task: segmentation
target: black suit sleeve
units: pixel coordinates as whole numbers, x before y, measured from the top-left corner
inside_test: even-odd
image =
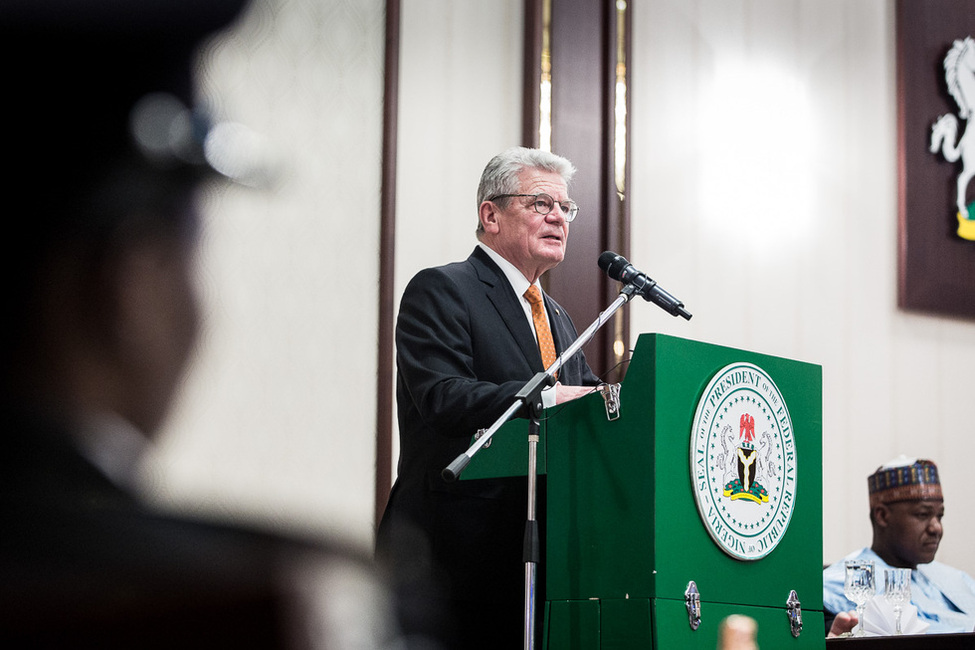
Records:
[[[426,269],[413,278],[404,293],[401,303],[396,333],[397,354],[400,388],[408,393],[412,406],[424,423],[442,435],[468,437],[479,428],[489,427],[513,403],[516,393],[533,374],[520,353],[505,341],[510,338],[505,323],[496,316],[484,300],[471,300],[469,287],[462,287],[452,278],[438,269]]]

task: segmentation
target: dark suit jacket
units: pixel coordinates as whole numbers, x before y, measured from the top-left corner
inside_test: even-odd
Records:
[[[512,635],[521,634],[524,584],[522,545],[527,509],[526,478],[445,482],[440,472],[469,447],[476,429],[489,427],[513,403],[517,392],[538,372],[545,370],[530,326],[519,301],[500,268],[478,247],[466,261],[421,271],[411,280],[402,298],[396,332],[398,372],[397,392],[400,444],[398,475],[376,540],[380,555],[411,576],[429,569],[448,600],[464,611],[479,610],[480,627],[463,629],[464,644],[500,628],[505,620],[513,623]],[[546,294],[545,301],[556,348],[560,353],[578,337],[574,325],[564,310]],[[580,351],[560,368],[559,379],[565,385],[594,385],[599,383]],[[544,484],[542,480],[539,509],[544,513]],[[497,617],[486,613],[495,604],[499,607]]]
[[[4,440],[0,463],[0,641],[7,647],[55,648],[76,647],[121,648],[329,648],[328,635],[341,630],[323,629],[307,617],[305,586],[313,593],[323,590],[346,606],[370,582],[381,585],[370,562],[353,548],[282,536],[256,527],[226,524],[156,511],[113,483],[77,452],[63,427],[21,411],[0,407],[0,433]],[[313,576],[331,570],[362,578],[355,584],[320,583]],[[356,617],[380,614],[365,611],[370,605],[365,600]],[[382,619],[394,634],[396,626],[392,618]]]

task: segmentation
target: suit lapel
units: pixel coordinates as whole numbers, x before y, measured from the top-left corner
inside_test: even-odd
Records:
[[[506,277],[501,270],[480,247],[477,247],[468,259],[484,286],[485,294],[494,307],[505,324],[512,338],[531,367],[539,371],[543,370],[537,344],[520,304]]]

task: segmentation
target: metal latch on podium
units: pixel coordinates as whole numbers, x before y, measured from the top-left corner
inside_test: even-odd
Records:
[[[604,401],[607,418],[610,421],[618,419],[620,415],[620,384],[602,384],[597,387]]]
[[[689,619],[689,623],[691,630],[697,630],[700,625],[701,619],[701,605],[700,594],[697,588],[696,584],[693,580],[689,582],[684,594],[685,598],[685,604]]]
[[[801,609],[801,605],[795,590],[791,590],[788,598],[786,602],[787,610],[792,636],[798,639],[803,627]]]
[[[688,615],[689,625],[692,630],[697,630],[701,622],[701,599],[696,583],[692,580],[688,584],[684,594],[686,610]],[[793,637],[798,638],[802,631],[803,625],[802,621],[801,604],[795,590],[791,590],[786,602],[786,609],[790,625],[790,630]]]

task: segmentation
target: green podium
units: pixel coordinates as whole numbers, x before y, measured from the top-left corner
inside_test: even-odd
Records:
[[[746,614],[758,622],[758,646],[772,649],[825,648],[822,591],[822,371],[817,365],[658,334],[641,334],[620,389],[620,410],[612,414],[599,393],[545,411],[536,470],[547,480],[545,567],[544,623],[536,631],[536,646],[555,650],[626,648],[716,649],[719,623],[730,614]],[[461,479],[525,475],[527,468],[527,422],[519,420],[506,423],[471,460]]]

